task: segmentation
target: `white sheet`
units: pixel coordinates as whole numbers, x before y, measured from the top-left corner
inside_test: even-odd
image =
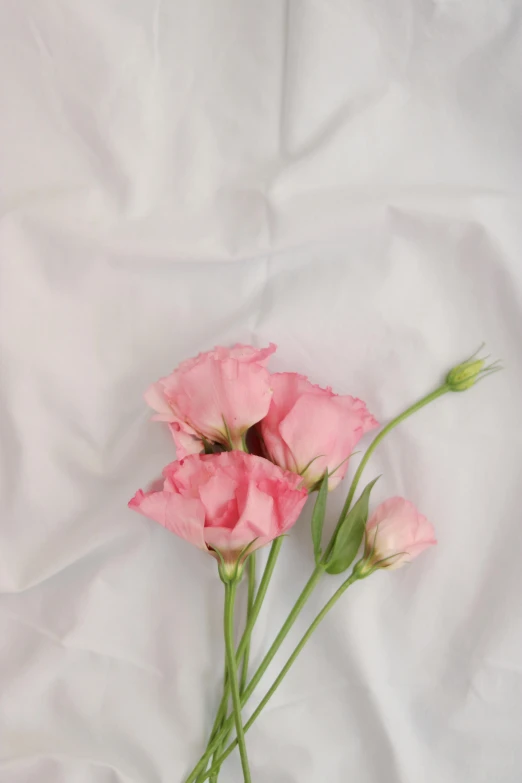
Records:
[[[360,395],[383,422],[436,384],[443,370],[485,341],[508,368],[468,393],[443,399],[396,431],[373,459],[367,477],[383,472],[374,500],[396,492],[411,498],[436,525],[440,545],[406,570],[378,575],[353,588],[326,621],[247,738],[255,783],[468,783],[518,783],[522,777],[521,589],[522,335],[521,103],[522,5],[518,0],[262,0],[88,0],[4,0],[0,6],[0,175],[1,462],[2,516],[0,560],[0,783],[181,783],[202,750],[219,693],[221,668],[221,590],[212,561],[125,507],[127,500],[174,456],[167,432],[151,422],[141,396],[146,384],[199,350],[238,340],[280,344],[273,369],[295,369],[342,392]],[[313,568],[305,523],[289,539],[255,639],[254,666]],[[263,684],[268,686],[300,634],[339,581],[331,578],[317,591]],[[222,771],[225,783],[243,780],[236,755]],[[344,497],[331,495],[331,522]]]

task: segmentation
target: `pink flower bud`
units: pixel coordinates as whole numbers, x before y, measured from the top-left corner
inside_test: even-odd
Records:
[[[434,528],[423,515],[421,515],[412,503],[400,497],[393,497],[383,502],[375,511],[366,526],[365,552],[362,567],[366,572],[375,568],[397,569],[410,561],[431,545],[436,544]]]

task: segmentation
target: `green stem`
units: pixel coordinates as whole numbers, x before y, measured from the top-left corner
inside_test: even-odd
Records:
[[[320,563],[315,569],[302,591],[281,629],[246,688],[241,698],[243,706],[249,698],[276,654],[305,604],[324,572],[324,566]],[[219,733],[210,743],[206,751],[195,769],[184,783],[192,783],[195,778],[205,768],[210,758],[222,741],[223,737],[233,727],[233,720],[230,716],[224,723]]]
[[[353,574],[344,582],[325,605],[315,618],[301,639],[288,659],[280,673],[258,706],[244,726],[244,733],[248,730],[258,717],[279,686],[307,642],[326,615],[333,607],[339,599],[348,588],[352,584],[360,578]],[[238,741],[234,740],[218,758],[210,769],[200,779],[204,781],[218,770],[224,761],[237,746]]]
[[[450,391],[450,387],[445,383],[432,392],[419,400],[393,419],[379,432],[366,451],[358,467],[353,479],[336,528],[323,556],[325,562],[332,550],[337,532],[350,508],[360,479],[365,468],[374,451],[390,431],[410,416],[441,396]]]
[[[227,664],[225,655],[225,670],[223,680],[223,692],[227,694],[227,697],[224,706],[226,710],[223,717],[218,710],[215,720],[211,733],[210,739],[213,739],[216,734],[221,728],[224,718],[228,712],[228,697],[229,693],[228,672]],[[210,783],[217,783],[218,777],[217,773],[211,776]],[[204,770],[203,770],[198,777],[196,783],[201,783]],[[221,745],[218,750],[222,749],[223,745]],[[239,661],[236,660],[239,666]]]
[[[242,722],[241,709],[241,701],[239,689],[234,641],[234,608],[237,582],[225,583],[224,637],[229,681],[232,698],[234,720],[235,724],[243,773],[244,783],[251,783],[251,778]]]
[[[255,551],[248,559],[248,587],[247,610],[247,628],[253,610],[255,594],[256,568]],[[241,694],[244,692],[247,682],[251,635],[249,633],[242,658],[239,655],[239,648],[236,656],[237,664],[242,666],[239,689]],[[222,742],[214,754],[214,758],[218,757],[221,753],[226,745],[229,735],[225,735]],[[211,777],[210,783],[217,783],[219,771],[219,766],[215,773]],[[225,688],[224,692],[228,693],[228,684],[225,679]],[[197,780],[203,780],[202,776]],[[226,710],[223,719],[226,717]]]
[[[256,567],[255,552],[248,558],[248,588],[247,611],[247,628],[253,609],[255,596],[256,574]],[[243,656],[241,677],[240,682],[240,692],[243,693],[247,683],[248,669],[250,653],[250,647],[251,635],[249,634],[246,642]]]
[[[236,660],[239,665],[265,598],[284,539],[284,537],[279,537],[272,542],[271,548],[255,598],[251,614],[247,619],[247,623],[236,653]],[[227,715],[227,709],[230,692],[228,680],[226,677],[223,696],[217,712],[207,748],[208,749],[218,733],[221,734],[221,727]],[[205,768],[211,753],[204,755],[184,783],[193,783]],[[202,761],[206,755],[206,762]]]
[[[280,537],[273,541],[270,552],[250,615],[247,619],[247,623],[241,639],[239,643],[236,655],[238,666],[245,653],[252,631],[261,609],[279,554],[284,538]],[[229,690],[227,685],[220,706],[217,718],[222,722],[226,716],[229,694]]]

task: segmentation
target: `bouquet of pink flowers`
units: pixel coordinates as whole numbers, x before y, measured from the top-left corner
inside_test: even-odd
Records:
[[[369,513],[371,491],[377,479],[370,481],[356,499],[360,478],[373,452],[386,435],[407,417],[448,392],[466,390],[499,367],[475,355],[450,371],[441,385],[393,419],[380,430],[364,454],[355,473],[334,531],[328,543],[322,540],[328,492],[336,488],[347,474],[349,460],[362,435],[380,426],[363,401],[313,384],[305,377],[294,373],[271,374],[265,366],[276,346],[260,349],[239,344],[230,349],[221,347],[183,362],[175,371],[151,386],[145,395],[158,420],[168,423],[179,458],[164,468],[162,485],[147,492],[139,490],[128,505],[214,557],[224,588],[224,632],[226,667],[223,694],[205,752],[184,783],[217,781],[222,762],[238,746],[245,783],[251,781],[245,735],[272,696],[315,629],[349,586],[380,569],[397,570],[436,542],[433,526],[410,502],[400,497],[391,497]],[[286,534],[297,521],[309,495],[316,493],[311,522],[311,538],[315,565],[300,595],[254,674],[249,673],[250,639]],[[247,722],[243,725],[242,708],[252,694],[315,587],[324,576],[344,573],[348,575],[313,621]],[[243,633],[237,647],[234,638],[234,611],[236,591],[246,568],[248,575],[248,601]],[[271,549],[262,575],[256,580],[255,551],[271,543]],[[231,730],[235,729],[235,739],[229,742]]]

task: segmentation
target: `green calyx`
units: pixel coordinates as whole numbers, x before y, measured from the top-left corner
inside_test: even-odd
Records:
[[[234,584],[240,581],[242,577],[244,568],[244,563],[240,563],[240,561],[228,562],[221,558],[221,559],[218,565],[218,572],[221,580],[225,585]]]
[[[213,547],[212,552],[216,554],[218,561],[218,571],[221,581],[226,585],[235,584],[239,582],[243,575],[245,565],[248,558],[252,553],[252,548],[257,540],[256,538],[244,547],[238,554],[231,558],[228,552],[226,559],[223,555],[217,548]]]
[[[356,563],[353,569],[353,576],[357,579],[363,579],[369,576],[376,570],[376,566],[371,563],[367,558],[364,557]]]

